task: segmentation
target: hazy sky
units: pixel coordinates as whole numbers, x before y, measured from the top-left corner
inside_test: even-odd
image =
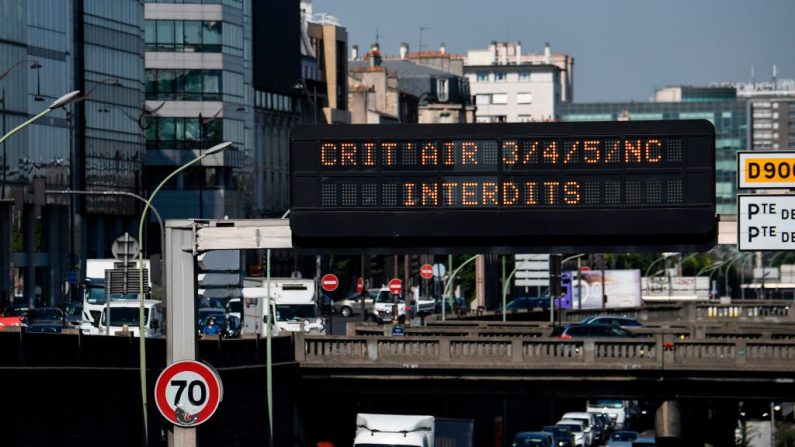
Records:
[[[795,77],[795,0],[406,0],[313,0],[314,11],[335,14],[347,29],[350,45],[357,44],[363,52],[374,42],[377,27],[382,54],[398,54],[400,42],[408,42],[413,52],[418,50],[421,25],[430,29],[423,31],[423,49],[438,49],[440,42],[445,42],[450,53],[465,54],[467,49],[485,49],[492,40],[522,41],[523,52],[542,52],[544,42],[551,42],[552,52],[563,52],[575,57],[574,98],[576,102],[636,100],[648,100],[657,87],[682,84],[703,85],[712,81],[750,81],[750,66],[755,65],[757,81],[770,81],[773,63],[777,65],[779,79]]]

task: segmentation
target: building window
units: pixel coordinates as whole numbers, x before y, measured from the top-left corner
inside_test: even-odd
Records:
[[[519,81],[522,82],[529,82],[530,80],[530,73],[525,71],[521,71],[523,72],[519,72]]]
[[[509,95],[502,93],[504,94],[493,94],[492,97],[492,104],[507,104],[507,96]]]
[[[218,70],[181,70],[159,69],[146,69],[146,100],[210,101],[221,100],[222,88],[222,72]]]
[[[146,51],[183,52],[222,52],[222,23],[217,21],[145,20],[145,35]]]
[[[477,72],[477,76],[476,81],[479,82],[488,82],[489,78],[489,76],[488,72],[484,72],[480,71],[482,72]]]
[[[223,136],[223,119],[202,118],[200,123],[200,118],[148,117],[146,129],[147,149],[184,149],[205,148],[220,143]]]
[[[437,81],[437,100],[440,102],[447,102],[449,97],[449,86],[448,79],[444,78],[438,78]]]
[[[517,103],[520,104],[531,104],[532,102],[532,93],[518,93],[517,96]]]
[[[495,81],[498,82],[503,82],[506,80],[506,76],[505,72],[495,72]]]
[[[476,98],[476,104],[479,105],[487,105],[491,103],[491,95],[487,94],[477,94],[475,100]]]

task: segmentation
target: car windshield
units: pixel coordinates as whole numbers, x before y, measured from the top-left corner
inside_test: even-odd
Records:
[[[299,321],[305,319],[314,319],[317,315],[316,309],[314,305],[276,305],[276,321]]]
[[[598,400],[594,401],[589,401],[588,406],[592,407],[603,408],[608,408],[619,409],[623,408],[623,401],[619,400]]]
[[[222,320],[226,317],[223,309],[199,309],[199,320],[204,321],[210,316],[214,316],[216,319],[216,321]]]
[[[582,431],[582,427],[580,425],[576,424],[567,424],[563,423],[561,424],[557,424],[559,425],[568,428],[571,432],[578,433]]]
[[[638,437],[637,433],[627,432],[614,432],[611,437],[610,440],[615,441],[634,441]]]
[[[90,304],[98,304],[106,302],[105,287],[88,287],[85,292],[86,294],[86,301]]]
[[[542,431],[557,434],[561,434],[565,435],[570,434],[570,430],[567,429],[563,427],[557,426],[546,426],[544,427],[543,427]]]
[[[45,308],[41,309],[35,309],[29,312],[27,316],[31,320],[57,320],[62,318],[62,315],[59,309],[51,308]]]
[[[136,326],[139,324],[139,308],[133,307],[111,307],[110,312],[111,316],[110,321],[110,326],[123,326],[121,325]],[[101,320],[101,324],[106,325],[107,316],[104,310],[103,311]],[[148,321],[148,315],[149,309],[144,309],[144,321]]]
[[[539,446],[544,445],[544,440],[539,437],[534,437],[530,438],[524,438],[518,439],[513,442],[513,447],[526,446]]]
[[[81,316],[82,310],[82,305],[80,304],[69,304],[66,309],[66,315],[69,316]]]
[[[378,303],[393,303],[394,301],[393,295],[392,295],[387,292],[380,293],[376,301]],[[403,298],[401,294],[397,299],[398,303],[399,303],[403,302]]]

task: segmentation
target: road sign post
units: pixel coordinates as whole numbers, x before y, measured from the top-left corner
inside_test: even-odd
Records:
[[[204,363],[186,360],[169,365],[160,375],[155,385],[155,402],[160,413],[170,422],[181,427],[194,427],[205,422],[214,414],[223,398],[223,388],[221,378],[214,368]]]
[[[399,309],[398,302],[398,298],[401,292],[402,288],[402,282],[399,278],[394,278],[389,281],[388,286],[389,291],[393,298],[393,323],[396,323],[397,321]]]

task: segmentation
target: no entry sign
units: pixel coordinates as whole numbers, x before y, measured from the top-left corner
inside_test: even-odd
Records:
[[[331,292],[337,289],[339,282],[337,277],[333,274],[325,274],[321,279],[321,286],[323,290]]]
[[[158,410],[168,420],[174,424],[184,427],[191,427],[199,425],[209,419],[217,409],[223,397],[223,386],[219,375],[213,368],[206,364],[194,361],[180,361],[169,366],[160,374],[155,386],[155,399]]]
[[[433,266],[430,264],[424,264],[420,269],[420,274],[421,278],[426,279],[430,279],[434,276],[433,271]]]
[[[400,279],[394,278],[388,283],[388,287],[391,294],[400,294],[402,289],[402,283]]]

